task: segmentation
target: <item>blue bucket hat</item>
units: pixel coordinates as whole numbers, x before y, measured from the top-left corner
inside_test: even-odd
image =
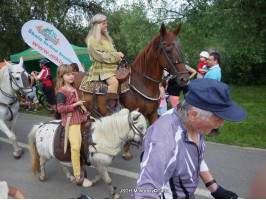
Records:
[[[241,121],[245,119],[247,115],[247,113],[243,108],[232,102],[230,95],[230,89],[228,85],[213,79],[205,78],[197,79],[190,82],[189,86],[189,90],[184,97],[187,102],[192,105],[198,108],[205,110],[210,111],[219,117],[225,120],[233,122]]]

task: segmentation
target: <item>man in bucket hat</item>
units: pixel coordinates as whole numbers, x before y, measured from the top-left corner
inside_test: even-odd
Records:
[[[137,182],[137,186],[133,194],[133,198],[194,198],[194,193],[198,185],[199,175],[214,198],[237,198],[238,196],[234,193],[225,189],[218,185],[209,170],[204,160],[204,152],[205,148],[204,135],[208,135],[212,129],[217,128],[224,125],[225,120],[234,122],[244,120],[248,114],[243,108],[232,102],[230,95],[230,88],[227,84],[211,79],[205,78],[191,81],[189,85],[189,91],[182,102],[174,108],[168,111],[157,120],[147,131],[143,141],[141,157],[141,167],[139,176]]]

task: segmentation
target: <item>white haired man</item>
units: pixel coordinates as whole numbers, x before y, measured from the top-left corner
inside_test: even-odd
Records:
[[[98,14],[93,17],[91,21],[92,27],[86,39],[87,44],[90,57],[93,63],[91,68],[90,68],[88,81],[95,81],[104,80],[108,83],[108,88],[107,92],[105,96],[106,102],[107,115],[113,114],[115,109],[118,98],[119,97],[117,93],[119,83],[115,76],[115,73],[119,64],[124,56],[123,52],[117,52],[114,47],[112,39],[108,33],[107,29],[108,25],[107,24],[107,17],[101,14]]]
[[[143,141],[141,157],[141,165],[140,174],[137,181],[137,188],[133,194],[133,198],[171,198],[194,198],[194,193],[198,184],[200,176],[206,186],[210,191],[213,197],[218,198],[237,198],[236,194],[230,191],[224,189],[218,185],[210,172],[204,160],[204,152],[205,148],[204,135],[208,135],[213,129],[224,125],[224,121],[240,121],[245,119],[247,115],[246,111],[241,107],[231,101],[229,86],[221,82],[211,79],[205,78],[191,81],[188,92],[181,103],[161,116],[147,131]]]

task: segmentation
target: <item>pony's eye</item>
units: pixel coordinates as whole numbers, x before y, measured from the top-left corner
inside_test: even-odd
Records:
[[[14,78],[18,81],[21,80],[17,77],[18,78]]]
[[[169,54],[171,53],[171,50],[166,50],[166,53]]]

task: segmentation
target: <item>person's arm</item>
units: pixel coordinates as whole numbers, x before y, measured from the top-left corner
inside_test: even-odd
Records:
[[[142,153],[140,174],[139,175],[137,182],[136,190],[133,193],[132,197],[136,199],[147,199],[149,198],[156,199],[160,198],[160,193],[154,192],[156,193],[146,192],[145,193],[145,189],[164,189],[163,187],[169,180],[172,176],[176,167],[176,162],[170,162],[171,158],[174,156],[175,152],[167,145],[162,142],[150,142],[146,147],[145,151]],[[155,131],[164,132],[166,129],[160,128],[150,127],[148,131],[154,132]],[[163,155],[158,159],[158,154]]]
[[[202,69],[198,69],[198,71],[203,72],[208,72],[208,70]]]
[[[234,194],[236,193],[230,191],[223,188],[219,185],[218,185],[216,181],[213,177],[209,170],[207,171],[202,171],[200,172],[200,176],[205,185],[209,190],[210,191],[212,196],[216,199],[234,199],[238,198],[237,194]]]
[[[165,99],[165,91],[164,87],[160,87],[161,95],[161,99]]]
[[[23,193],[19,190],[15,188],[8,184],[8,188],[9,190],[8,195],[11,196],[16,199],[26,199],[26,198]]]
[[[121,62],[121,56],[125,56],[120,52],[118,52],[114,50],[113,52],[107,52],[103,49],[101,49],[98,43],[91,39],[89,44],[88,45],[88,49],[90,56],[91,56],[96,60],[99,62],[106,63],[110,64],[117,63]]]
[[[40,80],[37,75],[36,75],[34,71],[32,73],[31,71],[31,76],[36,80]]]
[[[197,72],[196,71],[196,70],[190,67],[189,70],[190,74],[191,72],[190,79],[191,79],[195,76]]]

